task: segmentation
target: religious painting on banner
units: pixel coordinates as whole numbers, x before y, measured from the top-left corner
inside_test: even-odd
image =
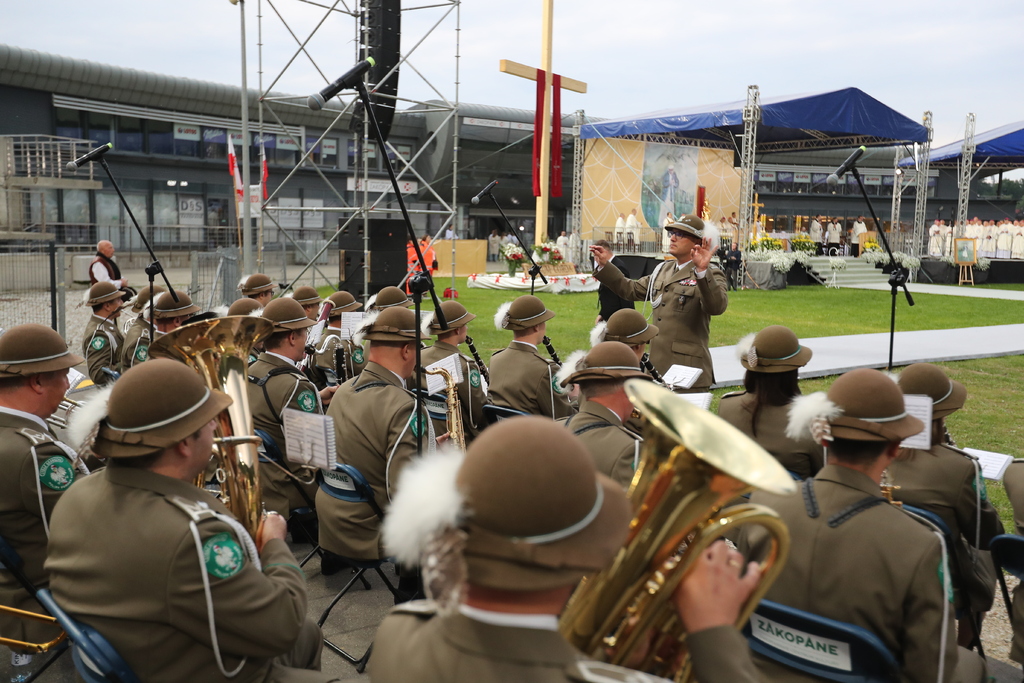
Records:
[[[645,143],[644,148],[644,157],[642,179],[644,184],[641,200],[641,206],[644,218],[648,225],[662,227],[669,213],[676,217],[694,212],[695,208],[699,149],[692,147],[653,143]]]

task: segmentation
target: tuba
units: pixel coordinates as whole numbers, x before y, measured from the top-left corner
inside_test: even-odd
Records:
[[[767,529],[772,540],[770,552],[762,564],[762,580],[741,611],[736,626],[741,628],[784,564],[789,548],[789,531],[774,511],[755,504],[725,505],[757,487],[778,494],[796,490],[792,478],[773,457],[747,437],[715,415],[694,406],[671,391],[644,380],[628,380],[625,392],[645,418],[644,439],[640,460],[628,491],[634,514],[627,539],[610,566],[580,583],[560,618],[560,630],[570,643],[590,656],[679,681],[693,681],[685,634],[670,597],[705,548],[742,524],[759,524]]]
[[[229,316],[189,324],[163,336],[150,346],[150,357],[167,358],[183,362],[199,373],[211,390],[219,390],[231,396],[233,403],[218,416],[213,455],[216,461],[216,478],[221,488],[221,501],[255,539],[262,514],[262,497],[260,488],[257,445],[262,441],[253,435],[253,423],[247,394],[247,364],[249,351],[254,344],[267,338],[273,332],[273,324],[264,319],[251,316]],[[203,487],[203,481],[197,481],[197,486]]]
[[[458,396],[458,386],[451,372],[443,368],[423,369],[424,374],[441,376],[445,383],[446,405],[446,419],[447,431],[451,440],[459,449],[464,451],[466,447],[465,429],[462,420],[461,402]]]

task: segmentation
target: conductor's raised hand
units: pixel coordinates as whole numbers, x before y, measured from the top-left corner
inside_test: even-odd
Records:
[[[589,247],[590,252],[599,267],[603,267],[608,264],[612,257],[612,252],[604,247],[594,245]]]
[[[696,270],[702,271],[707,269],[711,261],[713,254],[710,240],[706,239],[699,244],[694,245],[691,250],[691,258]]]

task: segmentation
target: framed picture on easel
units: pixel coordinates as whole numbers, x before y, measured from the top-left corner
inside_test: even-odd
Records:
[[[959,269],[958,285],[969,284],[974,285],[973,268],[977,261],[977,238],[954,238],[954,260]]]

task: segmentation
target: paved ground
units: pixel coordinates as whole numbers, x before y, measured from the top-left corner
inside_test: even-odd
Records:
[[[922,283],[912,283],[907,286],[912,295],[916,293],[947,295],[967,297],[1024,301],[1024,291],[1016,290],[1006,290],[990,288],[979,288],[968,286],[939,285]],[[881,291],[891,291],[888,283],[864,283],[843,285],[847,288],[867,289]],[[902,289],[899,296],[903,296]]]

